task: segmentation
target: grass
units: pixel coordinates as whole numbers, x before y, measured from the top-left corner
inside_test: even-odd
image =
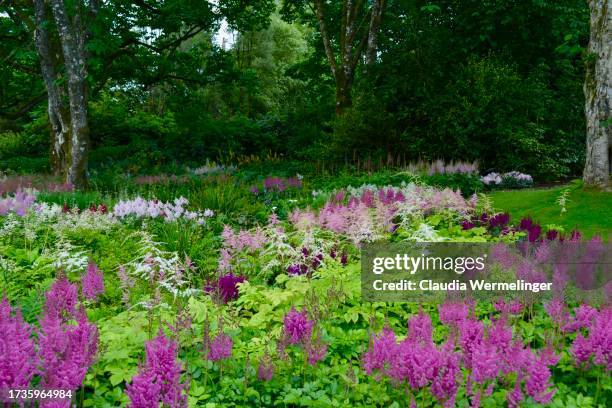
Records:
[[[580,181],[575,181],[570,184],[558,187],[505,191],[497,191],[490,194],[495,208],[499,210],[508,211],[515,222],[526,216],[530,216],[543,226],[550,225],[562,226],[567,231],[577,228],[587,238],[598,235],[609,242],[612,238],[612,192],[605,192],[584,190]],[[568,191],[568,199],[565,206],[566,212],[562,213],[560,204],[557,202],[564,190]]]

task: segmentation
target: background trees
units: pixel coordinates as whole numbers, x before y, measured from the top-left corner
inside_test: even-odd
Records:
[[[197,164],[208,159],[232,160],[241,155],[280,155],[289,158],[346,165],[367,159],[373,162],[422,159],[479,159],[483,170],[521,170],[545,181],[581,174],[585,163],[584,65],[589,36],[589,7],[581,0],[494,2],[479,0],[287,1],[259,0],[245,7],[242,1],[196,2],[181,0],[128,2],[115,0],[102,3],[97,14],[83,14],[87,30],[85,51],[87,117],[90,139],[89,167],[96,170],[109,167],[138,172],[155,171],[174,162]],[[69,74],[56,21],[48,0],[39,19],[48,23],[36,25],[35,2],[15,1],[0,3],[0,58],[10,63],[0,65],[0,168],[27,172],[49,168],[65,174],[72,160],[68,149],[50,161],[44,158],[58,139],[54,117],[70,123]],[[44,81],[42,53],[35,40],[43,38],[48,32],[55,81]],[[54,86],[59,91],[57,115],[49,116],[47,110]],[[218,28],[227,22],[230,40],[223,44],[214,40]],[[66,9],[72,22],[78,14],[73,9],[78,3],[83,11],[92,4],[83,0]]]

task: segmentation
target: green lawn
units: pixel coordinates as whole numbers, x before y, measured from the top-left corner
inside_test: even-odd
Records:
[[[521,218],[529,215],[544,226],[552,224],[562,226],[568,231],[577,228],[587,237],[591,237],[597,233],[609,242],[612,237],[612,192],[583,191],[581,182],[577,181],[560,187],[504,191],[497,191],[490,194],[496,209],[509,212],[516,223]],[[567,212],[561,214],[561,206],[556,202],[564,189],[570,189],[569,200],[566,206]]]

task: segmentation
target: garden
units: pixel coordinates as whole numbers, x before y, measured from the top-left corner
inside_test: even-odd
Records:
[[[0,1],[0,406],[166,408],[206,407],[508,407],[604,408],[612,404],[612,191],[610,181],[610,9],[603,1]],[[486,267],[480,276],[463,253],[439,289],[421,288],[411,296],[373,288],[404,287],[408,281],[386,282],[398,251],[417,251],[414,261],[427,263],[438,247],[451,253],[476,250]],[[477,277],[505,289],[486,295],[445,285]]]

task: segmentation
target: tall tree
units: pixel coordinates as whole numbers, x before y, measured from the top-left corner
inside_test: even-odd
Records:
[[[56,174],[61,174],[78,189],[87,186],[87,168],[89,144],[88,101],[110,83],[120,88],[125,85],[148,89],[164,82],[180,82],[201,85],[209,82],[211,76],[200,69],[202,56],[198,42],[210,42],[221,21],[225,20],[233,29],[252,30],[265,28],[269,22],[269,16],[275,7],[275,0],[253,0],[246,7],[243,0],[220,0],[216,2],[195,2],[191,0],[112,0],[103,2],[99,0],[0,0],[0,36],[8,35],[10,49],[0,51],[0,57],[16,65],[19,61],[13,57],[20,37],[33,37],[40,69],[28,74],[34,76],[41,75],[46,89],[52,142],[52,166]],[[9,119],[32,106],[26,103],[24,107],[7,106],[11,111],[0,116]],[[32,104],[41,100],[39,94]],[[4,28],[10,21],[12,26]]]
[[[336,113],[340,116],[352,103],[352,89],[358,65],[363,60],[365,66],[373,64],[376,60],[379,33],[386,0],[343,0],[339,2],[324,0],[286,0],[283,6],[283,14],[290,18],[297,15],[314,17],[322,42],[326,58],[334,80],[336,89]]]
[[[586,103],[587,141],[586,160],[584,172],[584,185],[604,187],[609,183],[610,163],[610,146],[612,146],[612,12],[612,0],[590,0],[590,39],[586,65],[586,77],[584,88]]]

